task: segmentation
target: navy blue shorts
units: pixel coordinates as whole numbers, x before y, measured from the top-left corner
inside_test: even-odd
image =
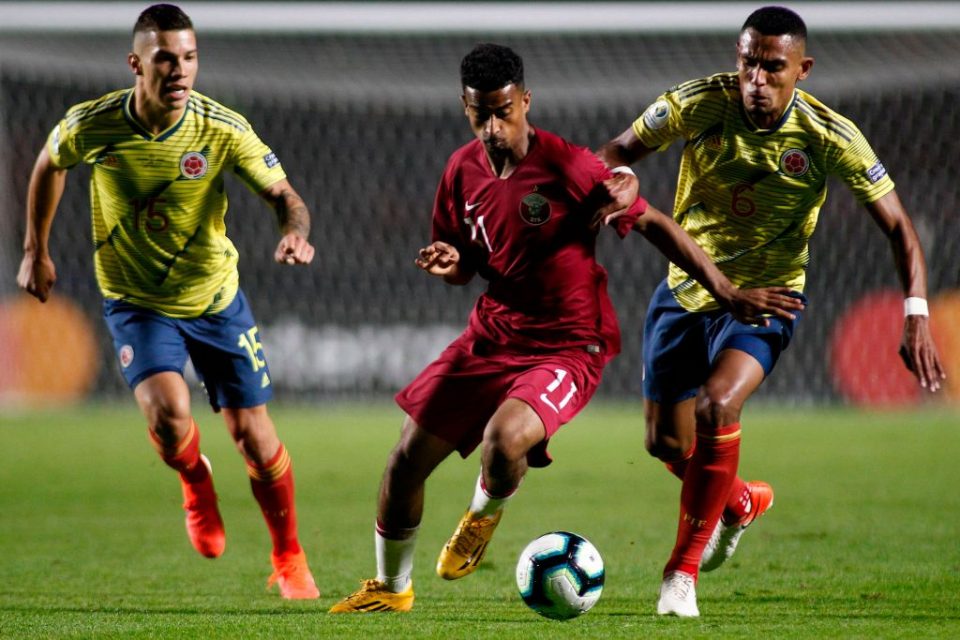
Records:
[[[771,373],[782,351],[787,348],[801,315],[800,311],[793,311],[796,317],[793,321],[771,317],[769,327],[742,324],[727,311],[689,312],[678,303],[664,280],[656,289],[648,308],[643,337],[643,390],[646,398],[659,403],[673,404],[694,397],[707,378],[719,353],[725,349],[735,349],[745,352],[755,358],[763,368],[765,376]],[[806,298],[798,292],[797,296],[806,303]]]
[[[192,360],[195,369],[205,387],[212,407],[245,408],[265,404],[272,396],[272,385],[255,321],[243,292],[238,290],[237,295],[228,307],[220,313],[188,319],[170,318],[152,310],[121,301],[104,299],[104,318],[113,338],[114,346],[124,376],[131,390],[147,377],[160,372],[173,371],[182,374],[188,357]]]

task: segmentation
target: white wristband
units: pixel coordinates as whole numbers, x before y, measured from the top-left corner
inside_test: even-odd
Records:
[[[620,165],[622,166],[617,166],[610,169],[611,172],[616,173],[621,173],[625,174],[636,175],[634,171],[633,171],[631,167],[624,165]]]
[[[927,299],[918,297],[909,297],[904,300],[904,312],[905,316],[916,315],[925,316],[929,315]]]

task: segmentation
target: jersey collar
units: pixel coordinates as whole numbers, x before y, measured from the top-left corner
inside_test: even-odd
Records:
[[[798,94],[795,88],[790,102],[779,120],[773,127],[766,129],[761,129],[757,127],[744,109],[742,99],[740,102],[739,108],[743,120],[751,132],[757,135],[764,136],[772,134],[778,131],[789,118],[796,103]]]
[[[188,112],[192,109],[190,100],[180,119],[175,123],[165,130],[154,136],[144,127],[140,123],[131,111],[131,100],[135,90],[131,88],[124,97],[123,102],[123,113],[126,120],[135,133],[150,141],[162,142],[176,133],[186,119]]]

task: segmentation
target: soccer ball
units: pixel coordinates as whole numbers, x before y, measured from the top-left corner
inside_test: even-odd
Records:
[[[542,535],[528,544],[520,555],[516,569],[516,580],[520,595],[525,603],[536,612],[546,617],[559,620],[569,619],[585,613],[597,603],[602,591],[605,574],[603,560],[594,545],[581,536],[566,531],[557,531]]]

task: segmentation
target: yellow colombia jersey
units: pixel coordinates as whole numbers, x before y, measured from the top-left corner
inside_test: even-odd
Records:
[[[809,255],[807,246],[825,197],[827,176],[833,174],[846,183],[860,203],[872,203],[894,189],[894,184],[857,126],[798,88],[780,123],[770,130],[756,130],[743,113],[737,73],[725,73],[680,84],[659,97],[633,124],[633,130],[645,146],[664,150],[677,138],[685,140],[674,207],[674,216],[733,283],[741,287],[786,286],[802,292]],[[705,289],[674,264],[670,265],[668,283],[675,297],[689,311],[717,309],[717,304]]]
[[[238,287],[237,250],[227,237],[224,219],[228,208],[223,174],[231,169],[255,192],[260,192],[286,176],[274,153],[260,140],[243,116],[194,91],[181,120],[155,137],[149,133],[133,118],[129,103],[134,91],[127,88],[72,107],[48,137],[47,148],[56,167],[69,168],[81,162],[92,165],[90,189],[96,278],[104,297],[124,300],[180,319],[221,311],[234,299]]]

